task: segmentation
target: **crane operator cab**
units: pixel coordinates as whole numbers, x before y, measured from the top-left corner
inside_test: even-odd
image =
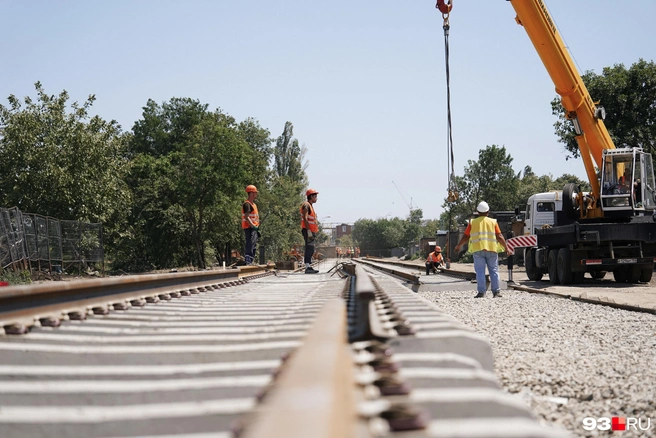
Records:
[[[645,152],[640,148],[624,148],[620,149],[606,149],[602,151],[601,190],[601,203],[602,209],[607,216],[623,216],[652,214],[656,208],[656,196],[653,166],[653,162],[650,154]]]

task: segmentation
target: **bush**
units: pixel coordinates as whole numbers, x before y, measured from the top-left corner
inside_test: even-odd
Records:
[[[29,284],[32,282],[31,278],[31,274],[29,271],[25,270],[17,272],[11,271],[0,270],[0,281],[8,282],[11,285]]]
[[[471,253],[465,253],[460,256],[461,257],[457,260],[458,262],[459,263],[473,263],[473,254]]]

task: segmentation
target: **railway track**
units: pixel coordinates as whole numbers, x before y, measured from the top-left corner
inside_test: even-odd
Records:
[[[380,278],[357,265],[324,263],[318,275],[276,272],[172,274],[157,277],[113,280],[91,284],[70,285],[59,293],[47,286],[8,289],[0,317],[6,334],[0,338],[0,434],[3,438],[51,436],[74,437],[245,437],[488,436],[562,437],[562,432],[540,427],[524,403],[502,392],[494,375],[493,359],[488,341],[394,279]]]
[[[587,278],[587,284],[569,288],[538,285],[508,285],[501,299],[472,299],[476,287],[455,266],[455,276],[445,270],[434,276],[421,276],[419,286],[406,284],[448,315],[473,328],[478,333],[489,339],[495,360],[495,372],[506,392],[515,394],[526,402],[543,422],[566,427],[575,436],[615,436],[612,430],[592,432],[584,428],[584,420],[605,418],[631,421],[635,424],[622,431],[624,437],[656,437],[656,402],[654,396],[656,345],[653,335],[656,331],[655,308],[648,305],[654,298],[654,289],[648,285],[619,285],[613,282]],[[393,267],[408,273],[417,273],[418,266],[401,265]],[[605,296],[612,293],[631,304],[613,301]],[[623,345],[621,355],[611,345]],[[377,274],[383,279],[387,274]]]

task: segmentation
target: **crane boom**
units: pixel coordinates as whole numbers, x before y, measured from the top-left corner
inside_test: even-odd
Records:
[[[578,146],[592,190],[588,195],[579,194],[574,184],[567,185],[564,189],[564,204],[569,216],[592,219],[604,217],[628,217],[636,215],[644,215],[646,211],[656,208],[653,167],[651,155],[638,148],[616,148],[604,124],[605,110],[593,101],[569,53],[543,0],[510,0],[517,15],[516,22],[523,26],[555,86],[556,92],[560,95],[566,118],[572,121]],[[636,182],[630,187],[624,184],[626,180]],[[643,192],[646,186],[648,193]]]
[[[408,207],[411,213],[413,209],[412,201],[412,197],[411,200],[408,204],[408,202],[398,186],[393,180],[392,182],[400,195]]]
[[[528,198],[526,217],[531,219],[529,233],[534,233],[534,238],[513,246],[526,247],[524,255],[527,277],[538,282],[546,272],[552,284],[567,284],[581,282],[586,272],[596,278],[603,278],[607,271],[612,271],[616,281],[637,283],[651,281],[656,257],[656,182],[651,155],[637,147],[616,148],[603,122],[605,111],[593,101],[547,9],[543,0],[509,0],[516,13],[516,20],[525,30],[560,95],[566,118],[572,121],[578,145],[592,189],[591,193],[580,193],[575,183],[566,184],[561,192],[534,195]],[[537,228],[540,223],[550,226]]]
[[[593,101],[545,5],[542,0],[511,0],[511,4],[517,13],[516,22],[523,26],[542,61],[555,86],[556,92],[560,95],[567,118],[573,121],[576,133],[576,137],[587,175],[592,187],[592,195],[599,200],[600,186],[595,164],[599,170],[602,166],[602,150],[607,149],[615,149],[614,144],[603,122],[603,109],[597,107]]]

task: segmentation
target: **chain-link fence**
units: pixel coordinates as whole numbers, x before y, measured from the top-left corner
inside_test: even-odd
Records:
[[[25,238],[23,228],[22,213],[16,208],[0,209],[0,266],[4,269],[8,267],[17,267],[18,263],[23,263],[24,268],[27,257],[26,255]]]
[[[76,221],[60,220],[35,214],[22,213],[17,208],[5,209],[0,207],[0,266],[4,269],[12,269],[17,270],[26,269],[47,270],[51,272],[61,272],[72,267],[76,268],[80,271],[91,268],[103,269],[104,257],[102,234],[102,224],[93,224]]]

